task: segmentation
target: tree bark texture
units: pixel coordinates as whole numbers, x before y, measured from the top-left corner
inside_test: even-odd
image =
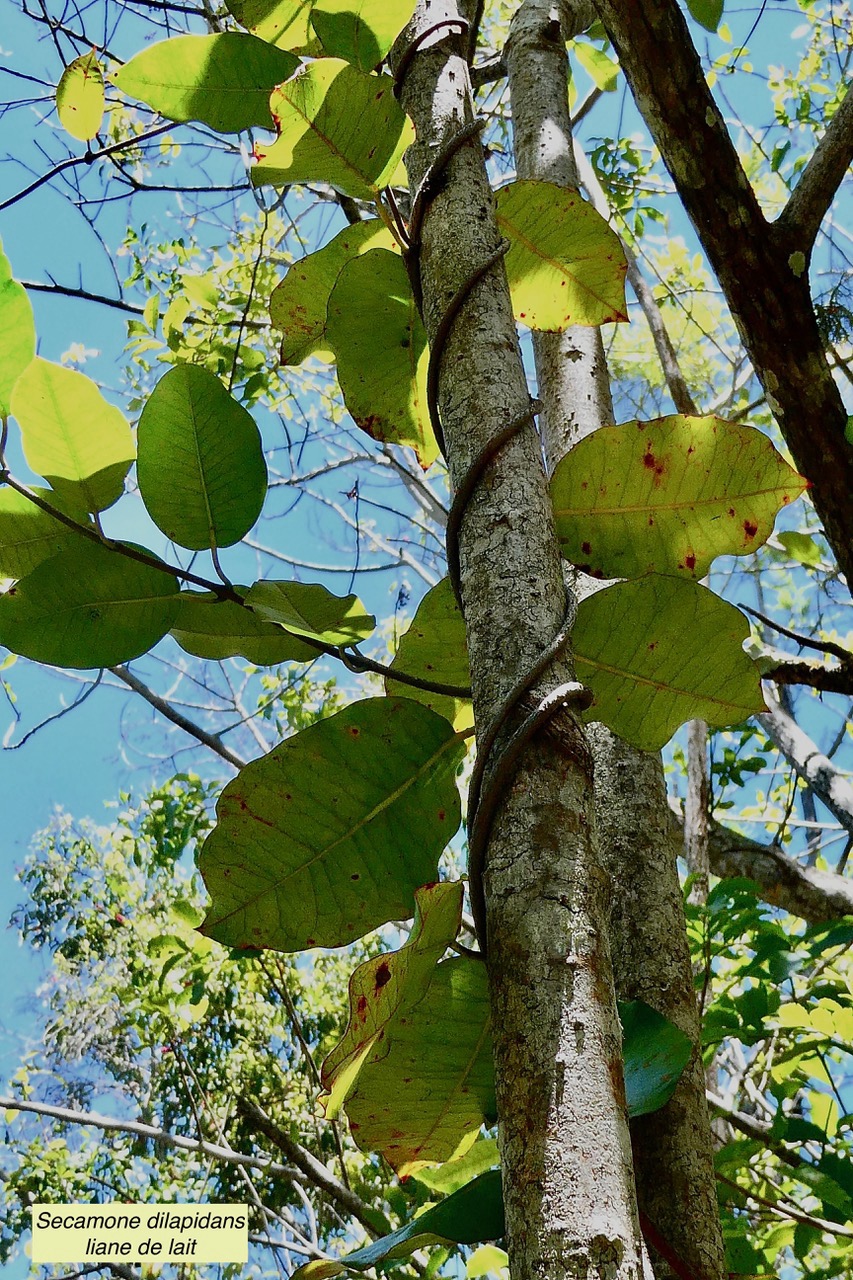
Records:
[[[812,481],[811,497],[847,583],[853,583],[853,450],[845,438],[847,413],[828,365],[811,298],[807,269],[817,228],[814,215],[802,219],[784,214],[773,224],[767,222],[737,156],[722,115],[709,90],[685,20],[675,0],[596,0],[597,8],[635,98],[723,290],[747,352],[800,472]],[[826,165],[828,176],[837,175],[837,166]],[[826,208],[834,189],[823,192]],[[841,123],[846,122],[852,104],[847,104]]]
[[[641,1212],[671,1256],[699,1280],[723,1280],[725,1264],[714,1177],[711,1135],[699,1042],[700,1032],[676,859],[669,836],[670,818],[660,757],[639,752],[598,724],[589,733],[594,761],[596,810],[601,856],[611,880],[610,938],[617,994],[624,1000],[643,999],[686,1032],[694,1045],[693,1057],[672,1099],[660,1113],[631,1122],[637,1192]],[[564,187],[578,188],[568,105],[568,65],[564,41],[577,33],[585,16],[549,0],[525,0],[513,19],[505,56],[509,78],[518,177],[548,180]],[[599,328],[576,328],[561,334],[535,333],[533,339],[539,395],[546,409],[540,420],[546,459],[551,470],[572,445],[613,418],[607,365]],[[677,1276],[665,1254],[652,1250],[656,1280]]]
[[[565,713],[527,750],[495,817],[487,850],[485,886],[497,1093],[509,1256],[513,1280],[634,1280],[641,1275],[641,1242],[637,1224],[621,1064],[621,1050],[606,933],[606,885],[595,842],[591,760],[580,724]],[[565,590],[538,438],[531,424],[493,457],[466,510],[461,529],[461,577],[478,737],[490,726],[500,701],[552,640],[564,618]],[[439,398],[451,480],[457,487],[471,461],[496,433],[528,408],[529,400],[504,270],[500,262],[472,291],[451,329],[440,366]],[[432,343],[450,302],[475,268],[498,249],[499,237],[480,142],[472,138],[454,154],[439,193],[425,210],[420,257],[424,321]],[[443,28],[426,37],[409,63],[402,85],[402,102],[415,124],[417,141],[406,157],[413,192],[442,145],[473,117],[464,38]],[[454,0],[421,0],[394,56],[397,65],[412,38],[459,13]],[[531,704],[572,675],[566,658],[551,667],[528,695]]]

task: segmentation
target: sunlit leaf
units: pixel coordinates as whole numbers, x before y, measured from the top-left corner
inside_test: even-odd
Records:
[[[234,545],[251,529],[260,514],[266,492],[267,473],[258,430],[249,412],[231,396],[217,376],[200,366],[179,363],[160,379],[145,405],[138,424],[138,483],[144,503],[155,523],[170,539],[189,549],[199,550]]]
[[[125,477],[135,456],[135,448],[130,427],[119,410],[107,402],[94,382],[83,374],[35,357],[20,376],[13,391],[11,410],[21,429],[25,456],[30,467],[47,479],[52,487],[68,502],[89,512],[98,512],[111,506],[123,492]]]
[[[10,399],[13,388],[20,375],[33,359],[35,352],[36,339],[32,308],[25,289],[12,276],[10,262],[0,250],[0,418],[6,418],[10,412]]]
[[[415,0],[315,0],[311,13],[311,21],[327,55],[344,59],[369,72],[381,63],[390,49],[396,37],[412,16]]]
[[[750,554],[770,536],[777,511],[804,491],[806,483],[777,452],[768,437],[754,428],[732,424],[718,418],[673,415],[649,422],[636,421],[597,430],[579,442],[557,465],[551,484],[557,530],[563,555],[589,573],[606,578],[639,576],[647,572],[676,573],[703,578],[715,556]]]
[[[416,890],[414,919],[408,940],[402,948],[368,960],[354,971],[349,982],[349,1019],[345,1034],[325,1060],[320,1071],[323,1090],[319,1100],[327,1118],[334,1118],[354,1084],[358,1074],[389,1022],[402,1011],[409,1010],[418,1002],[429,985],[435,965],[456,937],[461,919],[463,888],[461,881],[429,884]]]
[[[312,0],[226,0],[226,7],[238,23],[263,40],[279,47],[301,53],[309,51],[313,35],[310,23]]]
[[[437,1167],[428,1167],[417,1170],[413,1176],[430,1189],[445,1194],[449,1194],[461,1188],[475,1177],[488,1170],[499,1166],[500,1160],[497,1140],[493,1138],[480,1138],[464,1154]]]
[[[177,602],[178,584],[175,577],[82,538],[75,545],[43,562],[0,598],[0,644],[21,655],[43,663],[80,669],[107,667],[130,660],[148,651],[166,634],[171,624]]]
[[[412,138],[411,127],[393,95],[393,82],[389,76],[368,76],[342,60],[323,58],[302,67],[273,93],[270,106],[280,136],[267,148],[256,146],[257,163],[252,171],[252,181],[257,185],[268,183],[278,186],[310,181],[326,183],[355,198],[373,200],[396,168],[401,154]]]
[[[332,357],[324,340],[329,297],[343,267],[354,257],[376,247],[395,250],[395,241],[380,219],[367,219],[345,228],[323,248],[293,264],[270,297],[270,317],[273,325],[283,333],[281,357],[283,363],[297,365],[314,353]]]
[[[65,69],[57,87],[56,97],[57,111],[61,124],[72,137],[81,141],[87,141],[94,137],[100,129],[105,106],[104,83],[102,70],[94,50],[73,60]]]
[[[698,717],[715,727],[736,724],[765,709],[757,668],[741,647],[750,632],[744,615],[703,586],[689,580],[650,574],[637,580],[617,584],[588,596],[580,603],[572,637],[578,678],[592,689],[596,700],[584,718],[602,722],[641,750],[658,750],[682,723]]]
[[[247,767],[224,789],[217,806],[218,824],[201,849],[199,866],[212,900],[203,931],[217,940],[236,947],[270,947],[285,951],[346,944],[386,921],[411,916],[415,888],[436,879],[438,857],[460,824],[460,803],[454,776],[464,748],[446,721],[412,701],[377,698],[359,702],[293,736]]]
[[[511,245],[506,257],[506,268],[515,314],[528,327],[539,330],[561,330],[573,324],[600,325],[609,321],[627,320],[624,287],[626,263],[619,239],[602,216],[577,193],[544,181],[518,180],[500,189],[496,194],[498,227]]]
[[[588,73],[596,87],[603,92],[611,92],[615,90],[618,80],[619,68],[617,63],[605,52],[589,42],[582,40],[578,40],[572,43],[572,50],[578,61]]]
[[[445,578],[426,593],[418,607],[415,617],[400,641],[390,668],[440,683],[462,687],[471,686],[464,620],[455,599],[449,579]],[[456,698],[404,686],[386,677],[386,692],[420,701],[448,719],[458,731],[474,724],[470,698]]]
[[[777,539],[782,545],[791,557],[807,567],[818,568],[823,561],[823,556],[819,545],[812,536],[796,531],[782,531],[777,534]]]
[[[18,579],[27,575],[41,563],[79,541],[80,536],[66,525],[42,510],[24,496],[8,488],[0,488],[0,577]],[[64,510],[58,494],[46,489],[37,488],[32,492],[59,510]],[[63,513],[74,515],[73,511]]]
[[[375,627],[375,616],[366,613],[361,601],[353,594],[342,598],[334,595],[320,584],[272,580],[265,580],[254,584],[246,594],[246,603],[261,618],[284,627],[293,634],[315,639],[329,645],[343,646],[356,644],[370,635]]]
[[[125,93],[142,101],[165,117],[177,122],[198,121],[219,132],[231,133],[257,126],[271,128],[270,94],[274,87],[292,75],[299,60],[292,54],[250,34],[229,32],[222,34],[174,36],[142,50],[115,74],[115,83]]]
[[[259,666],[273,666],[289,660],[305,662],[317,657],[317,651],[271,623],[266,621],[251,610],[232,601],[219,599],[210,592],[182,592],[171,629],[172,635],[185,651],[207,660],[220,660],[239,655]]]
[[[340,273],[329,300],[325,335],[336,357],[338,377],[346,406],[355,422],[374,439],[413,446],[422,465],[426,467],[439,455],[429,418],[426,397],[428,351],[426,335],[410,287],[407,273],[401,258],[383,249],[375,249],[348,262]]]

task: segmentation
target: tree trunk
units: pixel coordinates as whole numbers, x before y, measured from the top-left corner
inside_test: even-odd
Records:
[[[660,757],[636,751],[600,725],[593,725],[589,736],[594,758],[596,808],[601,858],[611,878],[610,937],[617,994],[624,1000],[642,998],[687,1033],[695,1047],[693,1057],[672,1099],[661,1112],[631,1122],[638,1198],[658,1280],[676,1276],[679,1262],[698,1280],[723,1280],[724,1252],[716,1200],[711,1139],[699,1042],[700,1037],[680,883],[668,833],[671,824]],[[512,21],[506,56],[510,87],[518,175],[578,188],[568,106],[568,66],[564,41],[578,32],[587,16],[578,6],[546,0],[525,0]],[[613,420],[606,360],[598,328],[534,334],[533,342],[540,396],[546,410],[542,423],[544,451],[550,468],[582,437]]]
[[[527,750],[508,784],[491,829],[485,868],[487,935],[508,1249],[513,1280],[607,1277],[611,1280],[635,1280],[641,1273],[641,1245],[636,1215],[616,1013],[606,931],[606,880],[599,866],[594,827],[591,762],[583,732],[575,718],[564,712]],[[564,621],[565,590],[538,438],[530,425],[494,456],[466,509],[461,531],[461,579],[479,738],[492,723],[501,700],[550,642]],[[472,460],[497,432],[528,409],[529,400],[505,276],[500,262],[473,288],[450,332],[441,363],[439,399],[451,479],[457,487]],[[420,257],[424,320],[433,345],[449,303],[476,267],[496,252],[499,240],[480,142],[472,138],[454,154],[439,192],[425,210]],[[406,161],[413,192],[442,144],[473,118],[464,38],[443,28],[424,38],[406,68],[401,97],[418,133]],[[453,0],[422,0],[395,53],[397,67],[414,36],[460,14]],[[563,657],[551,666],[527,695],[528,708],[572,675]],[[521,718],[516,713],[494,746],[498,756]]]

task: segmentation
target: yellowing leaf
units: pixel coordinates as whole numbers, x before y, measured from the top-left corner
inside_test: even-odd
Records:
[[[32,308],[25,289],[12,276],[10,262],[0,250],[0,418],[6,418],[10,412],[10,399],[13,388],[19,376],[32,360],[35,354],[36,339]]]
[[[327,55],[344,58],[367,72],[381,64],[396,37],[409,20],[414,10],[414,0],[315,0],[311,12],[311,21]]]
[[[58,85],[56,95],[57,112],[64,128],[71,136],[81,141],[88,141],[97,134],[101,126],[105,102],[103,73],[96,55],[93,51],[77,58],[66,67]]]

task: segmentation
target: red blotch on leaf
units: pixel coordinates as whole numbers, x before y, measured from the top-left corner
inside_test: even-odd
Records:
[[[744,534],[747,541],[753,539],[756,535],[758,531],[758,525],[750,521],[746,520],[743,523]]]
[[[360,730],[358,726],[353,725],[349,727],[348,731],[352,737],[357,738],[360,734]]]
[[[367,1004],[367,1000],[366,996],[362,995],[358,998],[357,1005],[357,1015],[361,1021],[365,1021],[366,1017]]]
[[[586,555],[591,554],[591,544],[587,541],[582,542],[582,552]]]
[[[391,979],[391,974],[390,967],[384,960],[377,968],[375,976],[375,988],[377,992],[383,988]]]
[[[696,558],[695,554],[691,553],[685,557],[685,562],[687,569],[692,572],[695,568],[696,564]]]

